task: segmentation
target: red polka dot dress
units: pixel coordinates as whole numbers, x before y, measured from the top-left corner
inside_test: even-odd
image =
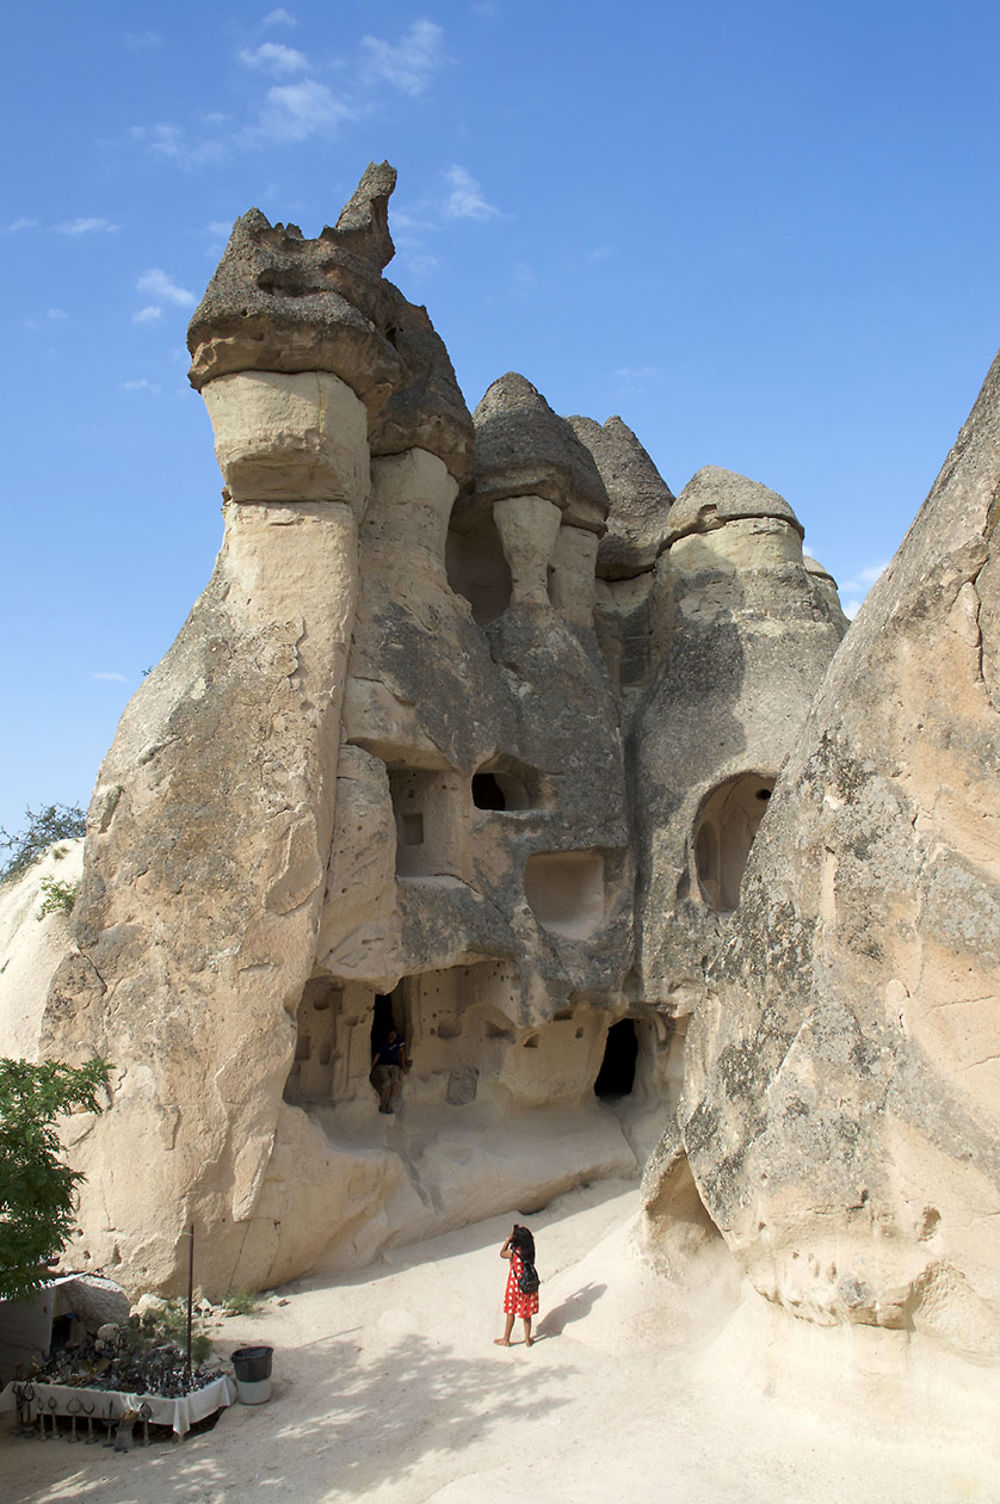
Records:
[[[532,1294],[524,1294],[519,1287],[519,1282],[524,1266],[521,1258],[517,1251],[512,1249],[503,1307],[504,1314],[520,1318],[524,1318],[537,1315],[539,1307],[539,1296],[537,1291]]]

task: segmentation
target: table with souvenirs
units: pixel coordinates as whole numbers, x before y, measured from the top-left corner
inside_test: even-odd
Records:
[[[109,1440],[124,1424],[148,1441],[148,1426],[168,1427],[180,1438],[192,1427],[235,1401],[238,1390],[228,1374],[213,1374],[203,1385],[172,1395],[92,1388],[84,1385],[47,1383],[36,1379],[16,1380],[0,1391],[0,1411],[17,1410],[19,1434],[56,1435],[57,1418],[70,1418],[69,1440],[96,1442]]]

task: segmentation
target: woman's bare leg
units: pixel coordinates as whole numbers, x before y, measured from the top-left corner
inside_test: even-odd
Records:
[[[502,1338],[498,1339],[494,1339],[494,1345],[510,1347],[510,1339],[514,1322],[514,1318],[513,1314],[509,1314],[506,1318],[504,1334]]]
[[[525,1336],[525,1346],[530,1347],[533,1342],[531,1331],[531,1316],[525,1316],[523,1321]]]

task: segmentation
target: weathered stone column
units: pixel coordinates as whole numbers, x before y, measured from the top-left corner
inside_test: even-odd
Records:
[[[341,713],[358,582],[357,528],[370,488],[369,430],[406,368],[376,316],[399,322],[380,272],[392,252],[384,212],[394,175],[387,167],[370,169],[335,229],[312,242],[253,211],[241,219],[191,326],[192,381],[205,395],[227,488],[225,537],[212,580],[169,652],[128,706],[101,772],[91,808],[83,890],[73,921],[79,950],[53,979],[44,1024],[47,1054],[102,1053],[113,1065],[113,1104],[104,1117],[72,1124],[73,1160],[89,1176],[82,1197],[80,1264],[97,1264],[132,1288],[180,1288],[187,1257],[185,1229],[193,1222],[199,1235],[198,1280],[210,1292],[265,1281],[284,1243],[290,1264],[314,1257],[321,1242],[281,1231],[282,1213],[298,1221],[296,1198],[264,1218],[259,1196],[283,1115],[282,1092],[294,1049],[296,1005],[313,966],[333,824]],[[335,1171],[319,1143],[296,1145],[313,1185]]]
[[[214,576],[176,643],[127,709],[95,794],[78,935],[82,955],[106,987],[95,1044],[114,1064],[113,1110],[95,1122],[75,1157],[90,1173],[81,1211],[90,1255],[131,1285],[175,1283],[184,1265],[180,1228],[194,1221],[200,1231],[198,1269],[202,1284],[224,1289],[239,1258],[266,1164],[294,1040],[294,1007],[312,967],[333,818],[341,707],[357,587],[357,523],[368,489],[367,416],[362,402],[332,373],[226,375],[204,389],[229,492],[225,536]],[[60,1012],[65,982],[56,979],[46,1024],[53,1050],[65,1047],[67,1022]],[[263,1269],[242,1257],[248,1280]],[[101,1196],[99,1216],[88,1203]]]
[[[493,513],[511,576],[513,601],[549,606],[548,570],[560,529],[560,510],[555,504],[540,496],[520,495],[497,500],[493,505]]]

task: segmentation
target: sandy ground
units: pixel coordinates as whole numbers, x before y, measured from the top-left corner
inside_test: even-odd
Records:
[[[778,1398],[723,1355],[732,1350],[733,1313],[707,1275],[699,1287],[682,1291],[652,1273],[629,1249],[628,1230],[638,1208],[634,1188],[606,1184],[572,1194],[531,1219],[543,1282],[536,1345],[495,1348],[506,1268],[497,1255],[512,1218],[496,1219],[390,1255],[359,1276],[301,1281],[287,1290],[288,1304],[224,1323],[222,1351],[250,1342],[274,1347],[272,1399],[260,1407],[233,1406],[207,1434],[128,1453],[12,1437],[13,1417],[0,1419],[0,1501],[74,1501],[92,1504],[215,1504],[250,1497],[301,1504],[362,1499],[397,1504],[589,1504],[619,1499],[652,1504],[777,1504],[926,1504],[1000,1500],[1000,1457],[957,1436],[937,1442],[923,1423],[889,1433],[877,1415],[832,1414],[807,1387]]]

